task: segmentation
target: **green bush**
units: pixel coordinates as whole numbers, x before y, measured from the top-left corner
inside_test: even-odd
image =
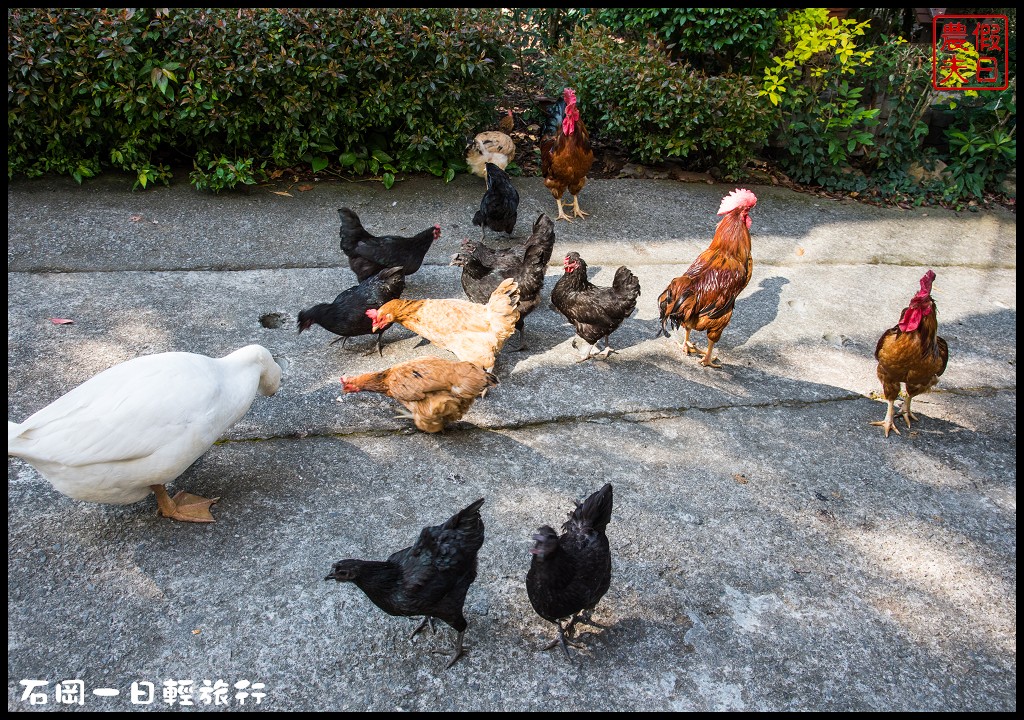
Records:
[[[688,64],[672,60],[663,44],[651,37],[648,42],[620,41],[600,29],[578,30],[569,45],[552,56],[547,89],[556,97],[566,85],[574,87],[579,97],[581,116],[590,129],[604,140],[618,141],[641,162],[651,163],[674,158],[685,159],[692,169],[719,168],[727,179],[738,175],[747,161],[762,147],[772,126],[768,103],[758,99],[757,88],[751,79],[740,75],[708,77],[694,71]]]
[[[985,191],[995,190],[1015,166],[1016,154],[1015,121],[1015,102],[1016,80],[1014,76],[1005,91],[979,93],[977,97],[964,99],[955,109],[953,123],[946,133],[949,144],[949,155],[945,158],[949,179],[942,187],[943,200],[960,201],[969,196],[980,198]]]
[[[70,173],[79,181],[108,167],[133,171],[140,186],[168,178],[171,163],[194,161],[193,180],[216,190],[218,162],[235,167],[234,181],[243,183],[265,161],[282,168],[305,164],[318,171],[333,165],[378,176],[390,187],[397,172],[430,172],[450,179],[463,153],[465,136],[491,120],[494,101],[509,71],[497,11],[464,9],[309,9],[9,9],[9,101],[8,174],[33,176],[45,172]]]
[[[639,40],[652,33],[666,43],[675,58],[684,60],[708,73],[725,72],[761,73],[779,37],[780,24],[787,11],[770,8],[605,8],[595,11],[594,21],[616,32]]]
[[[874,144],[873,128],[878,124],[879,109],[870,107],[858,71],[871,64],[874,50],[858,48],[857,38],[865,33],[867,22],[830,18],[823,7],[790,12],[784,24],[782,42],[771,64],[765,70],[761,94],[780,109],[778,146],[782,149],[779,157],[782,168],[798,182],[820,184],[835,188],[864,189],[863,177],[852,172],[852,158]]]

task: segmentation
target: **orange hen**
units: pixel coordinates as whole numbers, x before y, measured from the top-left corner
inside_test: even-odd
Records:
[[[397,299],[386,302],[378,310],[370,309],[365,312],[372,322],[373,333],[394,323],[398,323],[433,343],[454,353],[460,360],[472,363],[485,370],[492,370],[498,353],[508,338],[514,333],[519,317],[519,288],[515,281],[510,278],[501,282],[491,295],[486,305],[459,299],[433,299],[413,300]]]
[[[443,430],[446,425],[462,418],[478,396],[498,382],[494,375],[469,362],[454,361],[428,356],[400,363],[387,370],[340,378],[345,393],[367,391],[385,394],[402,404],[406,409],[397,416],[412,419],[416,427],[424,432],[435,433]]]
[[[752,221],[749,214],[758,199],[747,189],[738,189],[723,198],[718,214],[724,216],[717,226],[710,247],[700,254],[683,275],[672,280],[659,298],[661,329],[659,334],[668,337],[667,323],[674,328],[685,327],[684,348],[687,354],[703,352],[688,339],[691,331],[707,331],[708,347],[701,361],[702,365],[717,368],[722,367],[712,359],[712,351],[731,319],[736,299],[749,282],[752,272],[751,240],[749,230]]]
[[[580,209],[577,197],[586,183],[588,173],[594,161],[588,130],[580,118],[575,91],[571,88],[564,88],[562,99],[548,110],[549,121],[540,145],[541,155],[541,169],[545,186],[549,188],[559,207],[557,220],[572,221],[565,211],[561,201],[566,190],[572,195],[573,216],[582,218],[589,214]]]
[[[913,397],[925,392],[935,385],[946,368],[948,360],[948,346],[946,341],[937,334],[937,306],[930,294],[935,273],[929,269],[920,281],[920,289],[902,311],[899,323],[885,332],[876,345],[877,372],[888,407],[885,419],[870,424],[882,426],[886,437],[891,429],[900,434],[893,421],[895,399],[899,396],[901,382],[906,386],[906,398],[901,412],[909,429],[911,420],[918,420],[911,412],[911,401]]]

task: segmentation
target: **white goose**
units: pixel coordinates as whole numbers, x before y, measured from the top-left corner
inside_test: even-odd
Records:
[[[175,479],[211,447],[216,440],[248,411],[258,391],[268,397],[280,388],[281,369],[266,348],[253,343],[219,359],[180,351],[137,357],[99,373],[19,424],[9,422],[8,454],[25,460],[39,471],[58,491],[75,499],[99,503],[126,504],[138,502],[154,491],[161,515],[182,521],[214,522],[209,507],[220,498],[207,499],[181,491],[172,500],[163,485]]]

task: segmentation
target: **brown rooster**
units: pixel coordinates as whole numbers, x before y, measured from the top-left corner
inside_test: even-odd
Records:
[[[749,232],[751,221],[749,213],[758,199],[747,189],[738,189],[723,198],[718,214],[724,216],[717,226],[710,247],[700,254],[683,275],[672,280],[659,298],[661,326],[658,336],[669,336],[666,325],[671,324],[674,329],[685,327],[684,347],[687,354],[702,352],[688,339],[691,331],[707,331],[708,347],[701,361],[702,365],[717,368],[722,367],[712,359],[713,348],[731,319],[736,299],[749,282],[752,272],[751,240]]]
[[[566,189],[573,197],[573,217],[582,218],[589,214],[580,209],[577,197],[586,183],[588,173],[594,161],[594,155],[587,129],[582,121],[577,107],[575,90],[567,87],[563,92],[563,98],[548,109],[549,120],[540,144],[541,154],[541,168],[545,186],[549,188],[559,207],[556,220],[572,221],[566,213],[561,201]]]
[[[506,279],[499,284],[485,305],[460,299],[391,300],[376,310],[370,309],[365,312],[373,320],[372,331],[376,332],[396,322],[435,344],[452,352],[462,361],[470,362],[487,371],[493,369],[497,355],[507,339],[513,335],[519,318],[519,285],[512,279]]]
[[[426,356],[400,363],[387,370],[340,378],[345,393],[366,391],[382,393],[398,401],[406,408],[396,416],[412,419],[417,428],[427,433],[435,433],[444,429],[445,425],[461,419],[478,396],[498,382],[495,376],[471,363]]]
[[[906,398],[901,411],[909,429],[911,420],[918,420],[911,412],[911,401],[913,397],[925,392],[935,385],[946,368],[948,360],[948,346],[946,341],[937,335],[937,306],[930,294],[935,273],[929,269],[920,281],[920,289],[903,310],[898,324],[885,332],[876,345],[877,372],[888,407],[885,420],[870,423],[882,427],[887,438],[891,429],[900,434],[893,421],[894,403],[900,393],[900,383],[906,384]]]

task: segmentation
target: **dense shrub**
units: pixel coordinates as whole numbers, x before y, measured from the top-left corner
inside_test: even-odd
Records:
[[[725,177],[734,177],[762,146],[772,127],[768,102],[757,99],[757,88],[750,78],[742,76],[706,76],[693,70],[688,64],[672,60],[664,45],[652,37],[646,43],[619,40],[599,29],[576,32],[571,43],[551,57],[548,91],[557,96],[567,84],[577,89],[583,121],[604,140],[618,141],[641,162],[656,162],[672,158],[685,159],[687,165],[695,169],[719,168]]]
[[[213,189],[242,183],[267,161],[282,168],[305,162],[317,170],[332,164],[381,176],[388,185],[399,171],[427,171],[450,178],[464,148],[464,137],[491,121],[494,99],[508,74],[497,11],[435,8],[403,10],[303,9],[17,9],[8,11],[9,64],[8,174],[70,173],[80,180],[109,166],[137,173],[138,185],[168,178],[170,163],[199,158],[192,179]]]
[[[752,75],[761,73],[779,37],[780,24],[786,13],[784,9],[768,8],[603,8],[595,12],[594,21],[616,33],[640,40],[652,33],[666,43],[675,59],[684,60],[708,73],[727,72],[739,72]]]

